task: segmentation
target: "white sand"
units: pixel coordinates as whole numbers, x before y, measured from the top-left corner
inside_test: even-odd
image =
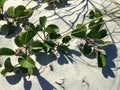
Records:
[[[11,76],[7,76],[6,78],[1,75],[0,76],[0,90],[120,90],[120,74],[119,70],[120,65],[119,64],[120,56],[119,52],[120,44],[119,33],[120,27],[113,22],[109,22],[111,23],[107,23],[110,30],[110,34],[112,35],[112,39],[109,35],[106,39],[110,41],[115,44],[111,45],[108,49],[107,47],[108,59],[110,60],[108,64],[108,67],[103,70],[97,67],[97,63],[96,59],[89,59],[80,53],[78,48],[77,47],[80,41],[78,40],[72,40],[71,43],[71,50],[72,48],[71,56],[65,57],[67,56],[62,55],[56,60],[52,61],[49,65],[47,62],[48,59],[56,59],[51,56],[45,56],[44,54],[39,56],[41,60],[41,65],[38,64],[40,63],[36,63],[38,67],[43,66],[40,70],[40,74],[36,76],[31,76],[30,79],[20,78],[20,76],[15,76],[17,77]],[[63,34],[68,31],[75,27],[77,24],[82,22],[83,16],[85,12],[85,11],[81,13],[80,8],[83,6],[79,4],[82,0],[74,0],[70,2],[71,4],[70,6],[59,9],[57,9],[57,15],[54,15],[53,10],[45,10],[43,7],[47,6],[44,3],[42,6],[35,10],[33,15],[30,19],[30,21],[37,25],[38,21],[38,20],[40,16],[47,16],[48,18],[48,23],[46,24],[55,24],[59,26],[61,31],[59,31]],[[5,39],[4,36],[0,35],[0,48],[4,46],[4,47],[8,47],[16,49],[16,47],[13,41],[15,39]],[[10,6],[25,5],[30,0],[21,1],[23,0],[8,0],[5,5],[5,10]],[[101,4],[104,0],[92,0],[98,2],[94,4],[99,8],[102,9],[102,6],[98,5]],[[107,0],[106,2],[102,4],[105,6],[110,5],[107,9],[109,10],[110,8],[114,6],[109,4]],[[28,7],[33,7],[37,5],[37,2],[33,2],[28,5]],[[0,63],[4,63],[5,57],[0,57]],[[50,65],[52,65],[54,70],[52,72],[50,69]],[[116,68],[111,68],[114,66],[112,60],[116,64]],[[71,22],[75,22],[72,28],[69,27],[73,25]],[[59,85],[55,82],[62,83],[64,84],[60,85]],[[90,5],[89,10],[93,9]],[[13,64],[17,61],[13,60]],[[11,58],[15,59],[15,56]],[[85,22],[89,21],[87,19]],[[114,28],[116,30],[113,32]],[[0,25],[2,25],[2,21],[1,23]],[[113,39],[114,41],[111,40]]]

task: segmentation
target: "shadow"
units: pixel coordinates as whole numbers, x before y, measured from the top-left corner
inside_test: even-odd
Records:
[[[8,76],[5,77],[8,82],[9,83],[13,85],[16,84],[21,80],[22,76],[23,75],[17,74],[16,75]]]
[[[115,76],[112,70],[111,69],[111,68],[115,68],[115,64],[113,60],[117,57],[117,49],[115,45],[113,44],[110,45],[106,47],[105,47],[104,51],[105,50],[107,55],[106,60],[106,65],[102,70],[102,72],[105,78],[109,78],[107,77],[109,76],[114,78]]]
[[[27,80],[24,76],[23,78],[24,82],[24,89],[27,90],[31,90],[32,84],[32,82]]]
[[[38,69],[36,69],[37,76],[36,76],[40,85],[42,89],[43,90],[58,90],[44,78],[42,76],[41,77],[39,72]]]
[[[89,55],[85,55],[82,48],[83,48],[83,46],[81,47],[79,44],[78,48],[83,55],[88,58],[90,59],[88,60],[92,60],[96,58],[96,53],[94,51],[93,53]]]
[[[67,64],[70,62],[71,63],[75,63],[75,61],[73,57],[73,55],[80,57],[81,55],[81,53],[75,50],[69,50],[71,51],[67,54],[60,50],[59,51],[60,55],[58,59],[57,60],[58,64],[62,65]]]
[[[15,26],[12,27],[12,26],[9,28],[4,28],[4,30],[0,32],[0,35],[3,35],[7,38],[13,38],[14,37],[22,31],[23,30],[19,27]]]
[[[56,8],[61,9],[59,8],[63,8],[67,6],[68,6],[72,5],[68,3],[67,0],[62,0],[64,1],[54,3],[56,4]],[[54,6],[51,4],[46,7],[44,8],[47,10],[54,10]]]
[[[42,52],[44,53],[41,52],[39,53],[35,53],[36,59],[40,65],[45,66],[49,64],[49,63],[54,61],[58,58],[54,55],[56,54],[51,53],[49,54]]]

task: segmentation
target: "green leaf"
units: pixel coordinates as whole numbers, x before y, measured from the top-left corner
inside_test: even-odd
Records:
[[[3,69],[1,72],[2,75],[4,76],[8,73],[6,69]]]
[[[103,54],[99,51],[98,50],[97,55],[98,67],[101,67],[102,68],[106,66],[106,58],[104,54]]]
[[[23,45],[20,39],[20,38],[19,34],[18,36],[16,36],[14,40],[15,44],[19,47],[22,47]]]
[[[41,25],[37,25],[36,30],[37,31],[43,31],[42,26]]]
[[[107,35],[107,31],[108,30],[104,29],[100,31],[99,30],[100,36],[101,39],[107,36],[108,34]]]
[[[0,56],[5,55],[3,56],[11,55],[15,55],[15,52],[12,50],[8,48],[0,48]]]
[[[22,33],[20,36],[20,40],[22,43],[23,44],[27,45],[33,38],[36,34],[36,32],[34,31],[29,31]]]
[[[68,46],[64,45],[60,45],[60,48],[63,52],[68,53],[69,53],[70,50],[69,50]]]
[[[28,73],[29,77],[31,75],[33,75],[33,68],[28,68]]]
[[[49,24],[45,30],[46,32],[51,33],[58,33],[59,31],[59,27],[53,24],[50,24],[50,26]]]
[[[68,35],[69,36],[65,36],[62,40],[63,43],[68,43],[71,39],[72,38]]]
[[[49,40],[45,40],[43,44],[44,44],[43,48],[45,52],[48,52],[54,49],[55,47],[55,43],[53,41]]]
[[[28,68],[25,68],[20,66],[19,69],[20,70],[22,74],[27,75],[28,75]]]
[[[8,31],[5,36],[7,38],[9,38],[10,35],[14,34],[14,33],[16,29],[16,27],[12,25],[11,26],[9,25]]]
[[[11,8],[10,6],[7,10],[7,16],[9,17],[13,17],[11,18],[15,17],[14,9],[13,5]]]
[[[98,31],[94,30],[92,30],[87,34],[87,38],[88,37],[92,39],[100,39],[100,35]]]
[[[24,17],[25,12],[26,8],[22,5],[20,5],[16,7],[15,10],[15,16],[18,17]]]
[[[22,58],[19,58],[18,61],[21,66],[25,68],[35,68],[35,63],[31,57],[27,56],[27,58],[26,59]]]
[[[87,32],[87,27],[83,24],[79,24],[75,27],[81,31]]]
[[[23,5],[20,5],[16,7],[14,13],[15,11],[15,16],[19,18],[23,18],[28,17],[33,13],[33,9],[31,8],[26,9]]]
[[[38,51],[42,50],[43,46],[43,43],[39,41],[35,41],[30,44],[31,46],[30,50],[31,49],[33,51]]]
[[[0,0],[0,8],[3,7],[3,6],[6,1],[7,0]]]
[[[4,66],[7,71],[8,72],[12,72],[14,69],[14,67],[12,66],[10,58],[7,58],[4,64]]]
[[[44,17],[40,17],[39,22],[42,27],[46,27],[45,26],[47,20],[46,16],[42,16]]]
[[[85,44],[83,48],[83,52],[85,56],[86,54],[88,56],[92,54],[93,53],[93,49],[91,45]]]
[[[25,26],[25,29],[31,31],[35,31],[36,29],[33,23],[28,22]]]
[[[109,41],[105,42],[104,43],[99,46],[101,47],[105,47],[111,44],[111,42]]]
[[[50,33],[49,35],[50,39],[57,39],[61,37],[61,35],[56,33]]]
[[[85,38],[86,36],[86,32],[84,30],[76,29],[72,31],[71,35],[76,38]]]
[[[95,17],[98,18],[102,18],[103,15],[100,10],[96,8],[95,11]]]
[[[89,13],[89,18],[92,19],[94,18],[95,14],[93,10],[92,9]]]
[[[25,15],[23,16],[29,17],[31,14],[32,16],[33,10],[32,8],[29,8],[25,10]]]
[[[5,31],[3,30],[8,30],[9,26],[8,24],[5,24],[1,26],[0,32]]]

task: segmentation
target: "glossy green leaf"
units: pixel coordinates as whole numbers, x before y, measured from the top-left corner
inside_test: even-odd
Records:
[[[32,16],[33,10],[32,8],[29,8],[25,10],[25,12],[24,16],[29,17],[31,14]]]
[[[87,34],[87,38],[88,37],[92,39],[100,39],[100,35],[98,31],[94,30],[92,30]]]
[[[14,40],[15,44],[19,47],[22,47],[23,45],[20,39],[20,38],[19,34],[18,36],[16,36]]]
[[[11,8],[10,6],[7,10],[7,16],[10,17],[15,17],[14,9],[13,5]]]
[[[50,26],[49,24],[45,30],[46,32],[51,33],[58,33],[59,31],[59,27],[53,24],[50,24]]]
[[[20,36],[20,40],[22,43],[23,44],[28,44],[33,38],[36,34],[36,32],[34,31],[29,31],[22,33]]]
[[[8,72],[12,72],[14,69],[13,65],[11,63],[11,59],[9,58],[8,57],[4,63],[4,66],[7,71]]]
[[[16,7],[15,10],[15,16],[18,17],[23,17],[25,13],[26,8],[22,5],[20,5]]]
[[[42,27],[46,27],[45,26],[47,19],[44,15],[43,17],[40,17],[39,22]]]
[[[86,54],[87,56],[92,54],[93,53],[93,49],[92,46],[91,46],[87,44],[85,44],[83,48],[83,52],[85,56]]]
[[[68,53],[69,53],[70,50],[69,50],[68,46],[64,45],[60,45],[60,48],[63,52]]]
[[[108,34],[107,35],[107,31],[108,30],[104,29],[100,31],[99,30],[100,36],[101,39],[107,36]]]
[[[68,35],[69,36],[65,36],[62,40],[63,43],[68,43],[72,38]]]
[[[26,59],[22,58],[19,58],[18,61],[21,66],[25,68],[35,68],[35,63],[31,57],[27,56],[27,58]]]
[[[2,75],[4,76],[8,73],[6,69],[3,69],[1,72]]]
[[[79,29],[76,29],[72,31],[71,35],[76,38],[85,38],[86,37],[86,33],[83,29],[83,31]]]
[[[99,52],[98,50],[97,55],[98,67],[101,67],[102,68],[106,66],[106,58],[104,54],[101,53],[103,52]]]
[[[94,18],[95,14],[93,10],[92,9],[89,13],[89,18],[92,19]]]
[[[30,44],[31,46],[30,50],[31,49],[33,51],[38,51],[42,50],[43,46],[43,43],[39,41],[35,41]]]
[[[57,39],[61,37],[61,35],[56,33],[50,33],[49,35],[50,39]]]
[[[3,7],[3,6],[6,1],[7,0],[0,0],[0,8]]]
[[[12,50],[8,48],[0,48],[0,56],[4,55],[3,56],[11,55],[15,55],[15,52]]]

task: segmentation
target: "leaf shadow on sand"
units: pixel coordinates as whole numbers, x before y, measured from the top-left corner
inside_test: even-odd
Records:
[[[19,74],[15,74],[17,75],[10,76],[6,76],[6,80],[7,80],[9,84],[14,85],[20,82],[22,78],[23,80],[24,84],[23,82],[24,90],[31,90],[32,86],[32,81],[25,79],[27,78]],[[39,76],[41,75],[37,73],[39,73],[38,69],[35,69],[35,72],[38,74],[36,76],[39,84],[42,89],[43,90],[55,90],[56,88],[46,80],[46,79],[41,76]]]
[[[114,61],[113,61],[117,56],[117,49],[115,45],[113,44],[112,44],[108,46],[103,50],[105,50],[107,55],[106,60],[106,65],[102,70],[102,72],[105,78],[108,78],[109,76],[114,78],[115,76],[115,75],[112,69],[110,68],[115,68],[116,67]]]

